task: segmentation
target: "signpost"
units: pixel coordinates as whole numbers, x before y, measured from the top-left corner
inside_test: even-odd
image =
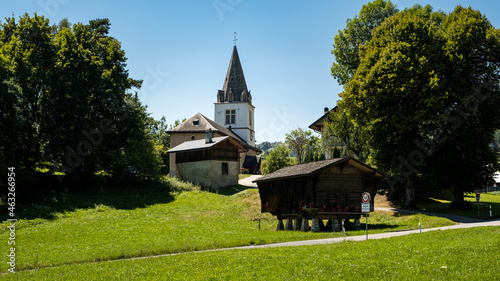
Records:
[[[478,207],[478,217],[480,217],[480,207],[479,203],[480,199],[480,194],[481,194],[480,190],[477,190],[475,191],[476,195],[476,199]]]
[[[371,197],[370,193],[366,192],[364,192],[361,197],[362,201],[361,206],[361,210],[363,213],[367,213],[371,211]],[[368,241],[368,214],[366,214],[366,238]]]

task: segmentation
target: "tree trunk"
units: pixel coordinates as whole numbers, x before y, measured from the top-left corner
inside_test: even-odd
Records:
[[[409,175],[411,176],[407,177],[406,193],[406,197],[403,209],[417,209],[415,201],[415,197],[414,180],[413,175]]]
[[[468,204],[470,203],[464,201],[464,195],[463,188],[455,186],[452,189],[454,198],[452,204],[451,203],[451,208],[467,210],[467,209],[471,209],[471,204]]]

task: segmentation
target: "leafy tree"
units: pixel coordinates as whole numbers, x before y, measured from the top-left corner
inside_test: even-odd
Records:
[[[310,145],[311,137],[312,132],[308,130],[304,130],[301,128],[297,128],[286,134],[286,139],[290,147],[295,153],[297,157],[298,163],[300,164],[302,163],[304,154],[308,145]]]
[[[339,105],[344,108],[355,127],[364,127],[370,136],[368,144],[372,151],[373,160],[378,168],[398,176],[397,181],[406,185],[406,207],[414,206],[414,182],[417,175],[424,174],[424,178],[430,175],[437,182],[443,178],[453,189],[456,203],[463,202],[463,191],[469,191],[481,182],[489,172],[485,168],[492,163],[491,150],[484,145],[491,143],[492,133],[498,126],[498,119],[485,117],[498,115],[498,70],[500,56],[498,56],[498,33],[479,12],[459,7],[443,20],[442,12],[433,13],[427,8],[418,6],[399,13],[385,20],[372,34],[372,38],[361,48],[359,65],[352,79],[346,87]],[[454,115],[461,115],[457,123]],[[463,115],[465,105],[469,110]],[[438,145],[446,141],[445,145]]]
[[[262,164],[262,171],[263,175],[271,173],[280,169],[294,164],[290,158],[290,150],[287,148],[283,146],[279,146],[275,148],[274,148],[263,163]]]
[[[359,52],[360,48],[363,44],[371,39],[373,30],[377,27],[387,18],[398,12],[396,6],[389,1],[381,0],[377,0],[363,5],[359,14],[353,18],[346,21],[346,26],[343,30],[339,30],[337,34],[334,38],[334,43],[332,53],[335,57],[335,62],[332,64],[331,71],[332,76],[337,79],[338,83],[345,86],[352,78],[360,63]]]
[[[324,153],[323,151],[321,139],[315,136],[311,135],[310,138],[309,143],[306,147],[306,149],[304,155],[303,163],[306,163],[314,161],[324,160]]]
[[[429,167],[426,172],[430,173],[434,172],[437,184],[448,185],[452,189],[454,196],[453,206],[459,208],[470,207],[464,201],[464,192],[470,192],[485,185],[493,173],[498,167],[495,163],[495,152],[490,145],[493,139],[495,130],[500,128],[500,118],[490,118],[500,114],[500,95],[499,91],[500,69],[500,30],[494,28],[484,15],[474,9],[457,6],[453,12],[444,19],[440,27],[439,34],[445,40],[442,48],[445,52],[446,60],[446,84],[448,95],[447,107],[450,118],[454,118],[456,122],[448,122],[444,128],[449,133],[445,144],[436,148],[435,152],[426,163]],[[454,166],[454,170],[444,168],[450,165]]]
[[[0,27],[0,85],[2,104],[0,116],[11,116],[11,122],[1,122],[2,130],[10,131],[6,139],[15,143],[7,148],[7,143],[0,142],[1,162],[15,165],[18,158],[18,167],[33,171],[52,166],[55,172],[61,172],[74,183],[91,178],[98,171],[104,171],[115,176],[120,174],[130,166],[140,167],[143,175],[153,175],[161,161],[157,157],[162,150],[161,143],[156,143],[149,130],[152,119],[136,97],[126,91],[141,87],[141,81],[130,78],[126,66],[126,58],[119,41],[109,35],[110,23],[108,19],[93,20],[86,24],[71,24],[65,19],[56,26],[49,26],[49,20],[42,16],[24,14],[17,23],[14,18],[8,18]]]
[[[337,151],[337,157],[344,156],[348,156],[353,157],[361,161],[366,161],[369,155],[368,140],[368,133],[366,128],[361,126],[355,126],[352,120],[347,115],[343,107],[337,107],[337,110],[330,113],[329,120],[325,123],[325,127],[322,133],[323,145],[329,147],[334,147]],[[341,155],[339,147],[345,147],[345,151],[344,155]]]

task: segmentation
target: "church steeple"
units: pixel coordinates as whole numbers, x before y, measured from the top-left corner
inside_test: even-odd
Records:
[[[245,79],[236,46],[234,46],[229,65],[222,90],[218,90],[217,95],[217,101],[214,108],[214,121],[218,124],[225,127],[237,135],[249,145],[255,146],[254,115],[254,107],[252,104],[252,97],[250,91],[248,91]]]
[[[222,90],[223,93],[218,95],[218,102],[247,102],[251,103],[250,92],[248,91],[243,71],[236,46],[234,46],[229,65],[227,72]],[[228,97],[230,92],[232,92],[232,101],[227,98]],[[243,97],[246,96],[246,98]]]

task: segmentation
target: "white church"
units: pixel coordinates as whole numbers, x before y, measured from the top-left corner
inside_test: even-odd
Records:
[[[242,169],[256,173],[260,168],[260,158],[256,155],[262,151],[255,147],[254,107],[252,103],[252,96],[247,87],[236,46],[234,46],[222,90],[218,91],[216,101],[214,105],[214,119],[212,120],[198,113],[166,133],[170,134],[171,148],[168,152],[170,156],[170,176],[175,177],[214,189],[226,186],[238,184],[238,175]]]

